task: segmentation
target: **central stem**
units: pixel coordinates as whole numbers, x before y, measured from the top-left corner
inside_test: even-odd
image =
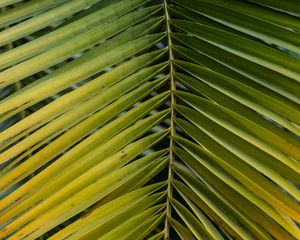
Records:
[[[169,239],[170,229],[170,224],[169,220],[171,217],[172,208],[170,200],[171,197],[172,199],[173,191],[172,181],[173,177],[173,172],[171,166],[173,165],[174,159],[174,150],[173,152],[175,133],[175,125],[174,120],[176,115],[174,107],[176,102],[176,100],[174,94],[175,89],[176,91],[176,86],[173,73],[174,72],[173,59],[174,59],[172,49],[171,29],[170,26],[170,16],[169,16],[167,0],[164,0],[165,17],[168,47],[169,57],[169,75],[170,79],[171,99],[171,106],[170,127],[171,135],[170,139],[169,160],[168,180],[167,193],[166,219],[165,221],[164,238],[165,240]]]

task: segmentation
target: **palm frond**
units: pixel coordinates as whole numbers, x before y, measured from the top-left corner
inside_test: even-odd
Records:
[[[0,239],[99,239],[103,240],[120,239],[225,239],[278,239],[291,240],[300,238],[300,140],[300,9],[297,0],[278,1],[268,0],[164,0],[152,1],[130,0],[36,0],[30,1],[0,0],[0,141]]]

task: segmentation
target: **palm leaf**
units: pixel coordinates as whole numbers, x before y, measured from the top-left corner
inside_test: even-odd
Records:
[[[39,1],[0,0],[0,197],[0,239],[7,239],[205,239],[300,239],[300,204],[300,140],[300,40],[300,10],[297,0],[278,1],[268,0],[164,0],[152,1],[130,0],[46,0]]]

